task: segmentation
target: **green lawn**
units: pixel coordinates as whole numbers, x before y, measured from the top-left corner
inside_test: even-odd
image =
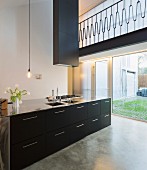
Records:
[[[125,116],[138,119],[141,120],[147,120],[147,99],[145,98],[141,99],[133,99],[117,100],[113,101],[113,113],[116,114]]]

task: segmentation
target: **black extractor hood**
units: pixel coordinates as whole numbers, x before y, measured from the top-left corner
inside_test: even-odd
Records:
[[[76,67],[79,63],[79,51],[78,32],[78,17],[79,19],[78,12],[78,0],[53,0],[53,64],[56,65],[64,65]]]

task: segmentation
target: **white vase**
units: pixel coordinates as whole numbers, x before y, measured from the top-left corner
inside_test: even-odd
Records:
[[[16,109],[14,108],[19,108],[19,99],[17,97],[15,102],[13,102],[13,108]]]

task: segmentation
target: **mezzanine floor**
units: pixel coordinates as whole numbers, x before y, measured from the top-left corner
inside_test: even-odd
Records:
[[[137,121],[119,117],[115,116],[112,116],[112,125],[98,132],[93,134],[74,144],[40,161],[25,169],[26,170],[147,170],[147,123]]]

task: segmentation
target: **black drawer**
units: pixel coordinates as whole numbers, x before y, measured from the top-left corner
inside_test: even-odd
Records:
[[[105,100],[101,100],[101,114],[111,113],[111,99],[103,99]]]
[[[70,106],[70,123],[74,123],[87,119],[88,115],[88,107],[87,103],[82,103],[84,104],[79,104],[72,106]]]
[[[42,134],[44,130],[44,112],[40,111],[41,112],[25,113],[27,114],[12,116],[10,119],[10,131],[11,143],[13,144],[32,138],[38,136]]]
[[[47,133],[46,138],[46,155],[49,155],[53,153],[57,152],[57,151],[62,149],[69,145],[69,132],[67,128],[63,129],[62,129],[49,133]]]
[[[83,138],[87,135],[88,131],[88,125],[87,121],[83,121],[78,123],[77,123],[72,126],[70,130],[70,143],[73,143]]]
[[[46,113],[46,123],[47,131],[51,131],[62,128],[70,124],[69,119],[70,119],[69,116],[70,118],[69,112],[69,108],[67,107],[59,107],[61,108],[57,108],[50,110],[49,109]]]
[[[101,102],[99,101],[92,101],[94,102],[89,102],[88,105],[88,116],[89,118],[95,116],[97,116],[101,114],[101,110],[99,109],[101,109],[100,104],[101,106]]]
[[[33,164],[34,162],[38,161],[44,157],[45,153],[45,141],[44,136],[39,136],[39,137],[28,140],[19,144],[18,144],[11,146],[11,166],[11,170],[19,170],[24,168],[29,165]]]
[[[101,129],[101,117],[100,116],[96,116],[88,120],[88,134],[90,134],[96,132]]]
[[[111,125],[111,114],[107,113],[108,114],[103,114],[101,117],[101,127],[104,128],[110,125]]]

